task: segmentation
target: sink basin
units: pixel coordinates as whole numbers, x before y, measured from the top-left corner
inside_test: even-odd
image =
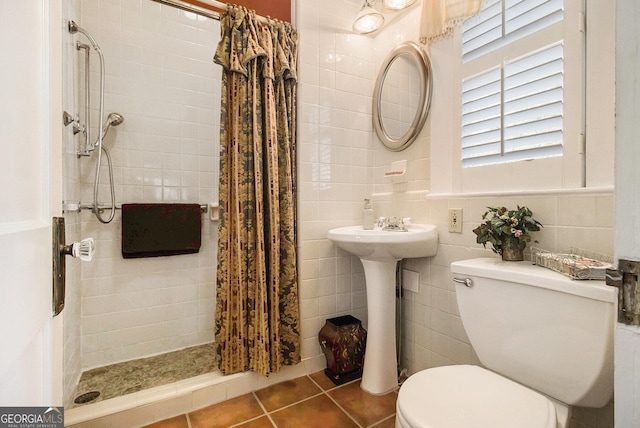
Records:
[[[364,230],[361,225],[333,229],[328,232],[328,239],[334,242],[341,248],[359,257],[364,268],[367,298],[368,319],[367,324],[367,338],[361,388],[374,395],[384,394],[397,388],[398,384],[396,345],[396,318],[395,314],[396,304],[396,266],[398,261],[405,258],[429,257],[436,255],[438,235],[435,225],[421,224],[409,224],[406,231],[387,231],[377,228],[373,230]]]
[[[333,229],[328,232],[328,239],[334,242],[341,248],[362,259],[369,260],[400,260],[406,258],[430,257],[436,254],[437,249],[438,235],[436,227],[429,224],[408,224],[406,232],[394,231],[385,231],[379,228],[371,230],[365,230],[360,226],[350,226]]]

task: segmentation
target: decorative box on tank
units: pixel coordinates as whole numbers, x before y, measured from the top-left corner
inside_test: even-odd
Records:
[[[322,328],[319,333],[319,342],[327,361],[327,367],[324,372],[334,383],[338,385],[360,377],[362,374],[367,332],[361,325],[361,321],[350,315],[347,315],[328,319]]]

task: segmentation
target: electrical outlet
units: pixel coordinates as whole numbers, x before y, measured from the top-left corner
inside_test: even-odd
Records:
[[[449,211],[449,233],[462,233],[462,208],[450,208]]]

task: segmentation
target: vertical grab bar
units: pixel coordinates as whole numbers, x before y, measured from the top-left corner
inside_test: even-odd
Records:
[[[77,150],[77,156],[89,156],[93,150],[90,138],[90,46],[76,42],[76,46],[77,50],[84,49],[85,53],[85,125],[84,133],[85,137],[85,145],[84,150]]]
[[[105,221],[101,216],[98,207],[98,197],[100,168],[103,150],[107,153],[107,157],[109,164],[110,179],[112,184],[112,171],[108,153],[102,146],[105,129],[102,125],[104,122],[103,118],[104,114],[104,100],[105,78],[104,56],[99,46],[93,37],[86,31],[77,25],[75,21],[72,20],[68,22],[68,29],[71,34],[80,33],[87,37],[95,51],[99,55],[100,67],[99,117],[98,136],[96,141],[93,145],[89,136],[90,132],[87,132],[87,138],[85,150],[76,152],[78,156],[90,156],[91,152],[96,148],[98,149],[94,184],[93,201],[93,211],[97,219],[103,223],[108,223],[113,220],[115,212],[115,198],[113,185],[111,185],[111,191],[112,201],[110,217]],[[88,86],[88,76],[90,72],[87,57],[86,60],[87,67],[85,78],[87,84],[86,93],[87,98],[90,88]],[[89,49],[86,49],[87,55],[89,55]],[[88,97],[86,105],[89,106]],[[88,124],[86,129],[90,130]]]

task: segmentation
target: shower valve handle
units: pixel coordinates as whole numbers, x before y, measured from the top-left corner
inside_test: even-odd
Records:
[[[75,135],[81,132],[84,133],[85,131],[85,126],[81,125],[78,123],[74,123],[72,130],[74,135]]]
[[[73,132],[74,136],[75,135],[81,132],[84,133],[85,131],[85,126],[80,124],[80,120],[78,115],[74,116],[65,111],[64,113],[63,111],[63,122],[65,126],[67,126],[71,124],[73,124],[72,128]]]

